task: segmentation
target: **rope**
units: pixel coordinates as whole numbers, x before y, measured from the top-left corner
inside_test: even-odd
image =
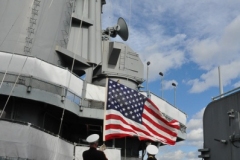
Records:
[[[12,53],[12,55],[8,64],[7,69],[6,69],[2,80],[0,86],[0,90],[1,88],[3,83],[9,68],[11,62],[13,57],[14,51],[15,53],[16,47],[17,46],[19,39],[20,35],[19,33],[18,38],[16,44]],[[1,44],[0,43],[0,47],[1,47],[3,43],[12,29],[18,19],[22,13],[21,13],[19,14],[18,15],[18,16],[15,20],[13,24],[8,32],[4,38]],[[22,23],[20,31],[21,31],[24,23]],[[21,12],[25,11],[24,8]],[[26,13],[27,15],[27,12]]]
[[[27,55],[22,67],[13,86],[11,91],[3,108],[2,112],[0,116],[0,119],[2,117],[3,113],[4,112],[10,98],[14,89],[19,78],[22,73],[24,67],[26,63],[29,56],[30,55]],[[8,67],[5,73],[6,74],[8,69],[13,56],[16,48],[16,46],[18,42],[20,35],[19,33],[18,39],[13,52],[12,55],[12,56],[8,65]],[[30,8],[29,6],[29,9],[32,8],[33,4],[33,2]],[[22,23],[21,29],[22,27],[24,23]],[[27,11],[26,14],[28,13]],[[34,3],[34,0],[33,1]],[[26,15],[25,16],[26,18]],[[4,76],[5,78],[5,75]],[[2,81],[3,83],[3,80]]]
[[[71,73],[68,81],[67,90],[68,90],[70,83],[72,75],[73,68],[74,66],[76,53],[74,51],[74,55],[72,64],[71,69]],[[64,108],[62,114],[60,125],[59,131],[58,134],[59,135],[61,131],[62,123],[66,108],[65,107],[65,102],[64,104]],[[80,35],[82,24],[82,20],[80,24],[80,28],[79,35]],[[82,2],[84,3],[83,7],[84,5],[83,12],[84,13],[85,4],[85,0]],[[82,17],[83,19],[83,15],[82,13]],[[73,7],[72,10],[73,12]]]
[[[48,8],[50,8],[54,0],[51,0],[50,4],[49,4]]]
[[[27,56],[22,67],[20,72],[19,73],[17,78],[14,84],[14,86],[13,86],[11,91],[6,102],[2,111],[0,117],[1,118],[5,109],[10,98],[14,89],[19,78],[25,65],[28,58],[28,56]]]
[[[72,64],[71,68],[71,72],[68,83],[67,87],[67,91],[68,90],[70,83],[72,75],[73,69],[74,66],[76,53],[74,51],[74,55]],[[61,131],[63,120],[66,108],[65,104],[65,100],[64,102],[64,106],[61,119],[59,130],[58,135],[59,136]],[[83,11],[82,15],[81,20],[83,20],[83,18],[85,6],[86,2],[85,4],[85,0],[83,0]],[[81,31],[82,25],[82,21],[81,21],[79,30],[78,39],[80,38]],[[54,160],[55,160],[56,156],[56,151],[55,153]],[[58,142],[57,145],[56,147],[58,147]],[[72,7],[72,11],[73,13],[73,9]],[[72,22],[72,17],[71,20]]]

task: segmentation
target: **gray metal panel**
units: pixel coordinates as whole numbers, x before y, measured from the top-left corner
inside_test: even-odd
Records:
[[[63,0],[53,1],[51,5],[51,1],[45,0],[46,1],[41,0],[40,11],[39,9],[40,15],[35,19],[39,18],[38,24],[37,24],[35,36],[31,54],[41,59],[46,61],[57,65],[61,65],[61,63],[59,64],[60,59],[59,58],[55,51],[55,46],[58,45],[64,46],[65,45],[61,42],[64,42],[64,36],[67,36],[65,32],[68,32],[70,25],[71,12],[71,8],[67,7],[68,5],[66,0]]]
[[[93,63],[95,62],[95,58],[96,48],[95,43],[96,45],[96,34],[95,25],[93,26],[89,26],[88,37],[89,37],[88,42],[88,60]],[[96,8],[95,10],[96,5],[96,1],[88,1],[89,3],[89,15],[88,13],[89,19],[94,19],[95,21],[96,12]]]
[[[134,53],[134,51],[126,45],[122,43],[119,42],[104,42],[104,48],[102,62],[102,69],[103,73],[110,75],[116,75],[121,76],[135,80],[141,82],[143,81],[143,64],[138,55]],[[110,55],[111,49],[112,46],[118,49],[121,49],[121,52],[116,65],[112,65],[108,64],[108,59]]]
[[[7,6],[2,13],[1,17],[0,34],[0,41],[2,44],[0,47],[0,51],[13,52],[14,49],[16,53],[23,54],[32,55],[37,57],[48,62],[55,64],[59,64],[59,58],[55,51],[56,44],[60,44],[64,40],[64,36],[63,32],[64,30],[68,31],[69,27],[70,26],[66,26],[66,21],[71,18],[71,9],[66,5],[69,1],[61,0],[56,1],[40,0],[36,1],[28,0],[23,1],[19,0],[8,0],[6,5],[6,1],[1,1],[0,6]],[[69,17],[66,16],[70,13]]]
[[[72,5],[71,0],[55,0],[51,1],[45,0],[40,0],[36,1],[28,0],[23,1],[17,0],[10,0],[6,1],[4,0],[0,2],[2,9],[0,13],[0,51],[10,52],[17,51],[17,53],[31,55],[48,62],[57,65],[63,65],[61,57],[55,52],[55,48],[57,45],[68,49],[92,63],[99,64],[101,60],[101,1],[91,1],[77,0],[75,5]],[[74,19],[82,18],[83,13],[84,15],[83,19],[86,19],[90,24],[83,23],[81,30],[79,21],[74,23]],[[73,14],[74,17],[71,25],[71,19]],[[72,10],[76,11],[72,14]],[[85,6],[82,5],[84,1]],[[70,30],[70,26],[72,26]]]
[[[213,102],[209,104],[205,110],[203,119],[204,137],[204,148],[210,148],[210,153],[209,151],[210,156],[209,160],[239,160],[240,155],[239,148],[235,147],[230,141],[229,137],[235,134],[238,135],[240,134],[240,120],[238,116],[240,109],[240,92],[225,97]],[[231,110],[235,111],[231,114],[235,116],[232,119],[229,113]],[[226,140],[227,144],[217,141],[219,140]],[[235,145],[240,146],[239,140]]]
[[[67,99],[66,98],[64,103],[62,103],[60,95],[49,92],[44,91],[44,90],[32,88],[32,89],[31,93],[28,93],[25,86],[21,85],[17,85],[14,90],[13,94],[11,95],[14,97],[18,97],[22,98],[29,99],[46,103],[46,104],[50,104],[61,108],[64,108],[69,111],[77,115],[79,115],[79,106],[73,102],[71,102],[71,101]],[[13,84],[11,85],[4,83],[0,91],[0,94],[7,95],[9,95],[10,92]],[[64,105],[65,102],[65,107]]]
[[[96,47],[95,45],[96,49],[95,56],[96,57],[95,59],[95,63],[98,64],[100,63],[102,58],[101,59],[102,53],[102,31],[101,14],[102,4],[102,0],[98,0],[97,2],[96,0],[96,16],[95,16],[96,18],[95,23],[96,21],[95,25],[96,33]]]
[[[69,50],[82,57],[86,59],[91,63],[98,64],[101,62],[101,30],[101,3],[102,2],[98,1],[77,0],[76,3],[76,7],[73,16],[74,19],[78,19],[78,21],[74,20],[72,24],[71,31],[69,37],[69,42],[67,48]],[[80,20],[83,20],[82,26],[80,29]]]
[[[25,37],[28,24],[28,22],[27,18],[31,10],[29,9],[31,5],[32,0],[27,0],[23,1],[19,0],[1,0],[0,3],[1,10],[0,17],[0,51],[12,52],[16,52],[22,54],[24,53],[23,48],[25,44]],[[18,45],[17,43],[18,40]]]

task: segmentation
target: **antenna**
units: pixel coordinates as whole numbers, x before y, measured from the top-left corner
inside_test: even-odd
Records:
[[[118,21],[117,25],[113,26],[114,27],[109,27],[105,30],[104,30],[103,34],[106,34],[114,38],[114,36],[115,38],[117,34],[118,35],[123,39],[121,40],[127,41],[128,39],[129,34],[128,29],[128,27],[125,20],[124,19],[120,17],[118,20]]]

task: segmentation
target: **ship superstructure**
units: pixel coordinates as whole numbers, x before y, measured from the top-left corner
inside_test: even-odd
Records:
[[[81,153],[84,149],[84,140],[89,134],[96,133],[102,136],[103,124],[103,110],[105,99],[105,82],[108,77],[138,91],[140,86],[144,81],[143,74],[144,66],[137,53],[124,43],[111,41],[111,37],[119,35],[126,40],[126,28],[124,29],[124,20],[120,18],[116,26],[102,31],[101,14],[105,0],[11,0],[0,0],[0,7],[0,112],[1,116],[0,125],[0,159],[14,158],[33,159],[39,159],[43,154],[45,159],[81,159]],[[109,148],[106,152],[115,159],[120,159],[121,156],[138,157],[138,151],[144,149],[144,145],[135,136],[124,139],[117,139],[106,143]],[[146,92],[140,93],[148,95],[168,119],[177,119],[181,124],[181,129],[178,134],[177,142],[186,139],[186,114],[180,111],[164,100],[152,93]]]
[[[199,158],[206,160],[238,160],[240,156],[239,148],[240,146],[240,114],[239,110],[240,96],[240,87],[234,89],[213,98],[211,103],[208,104],[204,112],[203,119],[203,148],[198,150],[200,153]]]

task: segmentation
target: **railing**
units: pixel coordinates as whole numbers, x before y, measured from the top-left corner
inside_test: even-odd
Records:
[[[55,94],[66,97],[68,99],[78,105],[80,105],[81,97],[78,95],[69,90],[67,92],[66,89],[67,89],[66,87],[42,80],[38,78],[32,77],[34,76],[21,75],[18,80],[17,84],[22,85],[27,87],[26,91],[31,92],[32,87],[33,88],[36,88],[42,90]],[[18,74],[16,73],[7,73],[5,78],[4,82],[9,84],[10,83],[14,84],[17,78]],[[1,82],[4,74],[4,73],[0,71],[0,80]],[[66,90],[66,94],[65,92]]]
[[[212,101],[222,98],[225,96],[232,94],[240,90],[240,87],[238,87],[234,89],[224,93],[212,98]]]

